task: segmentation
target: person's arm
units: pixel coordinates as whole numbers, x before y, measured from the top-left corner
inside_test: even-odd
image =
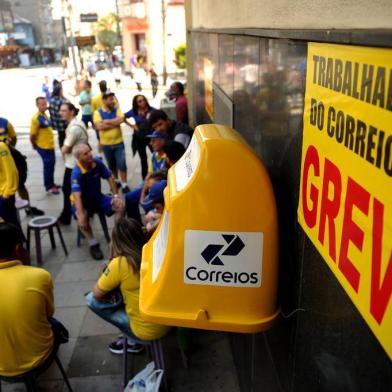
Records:
[[[92,100],[91,101],[91,97],[90,95],[86,93],[87,94],[80,94],[80,99],[79,103],[82,107],[83,106],[87,104],[90,104]],[[83,100],[83,95],[85,95],[85,97]]]
[[[112,176],[107,179],[112,193],[113,195],[117,195],[117,186],[115,180],[113,176]]]
[[[76,209],[76,213],[79,226],[82,230],[87,230],[88,228],[88,216],[84,208],[82,201],[81,192],[73,192],[72,194],[74,198],[74,204]]]
[[[39,130],[39,123],[38,119],[34,118],[31,122],[30,129],[30,140],[33,148],[36,149],[37,147],[37,138]]]
[[[67,134],[62,147],[61,150],[62,154],[67,154],[72,152],[72,149],[76,143],[76,142],[80,137],[81,131],[76,129],[79,127],[75,127],[71,126]]]
[[[5,189],[3,189],[3,197],[6,198],[13,196],[16,192],[18,188],[19,177],[17,168],[13,159],[10,151],[8,147],[5,143],[1,142],[0,145],[0,171],[5,173]]]
[[[117,116],[117,117],[113,119],[109,119],[103,120],[103,123],[111,128],[117,127],[118,126],[122,123],[124,122],[124,116]]]
[[[94,298],[101,301],[105,299],[105,297],[107,294],[108,293],[102,290],[98,287],[98,283],[97,285],[96,283],[92,291]]]
[[[17,138],[15,130],[13,126],[9,121],[8,124],[7,128],[8,138],[9,136],[11,146],[15,146],[17,141]]]
[[[109,263],[105,270],[100,277],[94,287],[92,292],[95,299],[100,300],[104,300],[108,293],[119,287],[121,282],[120,273],[120,267],[119,258],[113,258]]]

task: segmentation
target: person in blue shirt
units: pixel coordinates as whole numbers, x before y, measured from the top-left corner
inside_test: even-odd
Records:
[[[139,94],[134,96],[132,103],[132,109],[123,114],[126,119],[132,118],[134,121],[134,125],[126,121],[134,130],[132,142],[132,149],[134,154],[138,152],[140,159],[142,171],[142,177],[144,180],[147,175],[148,169],[146,148],[149,144],[147,137],[151,132],[151,128],[149,122],[150,115],[155,109],[151,107],[146,97]]]
[[[125,214],[124,203],[119,197],[117,193],[117,187],[112,173],[104,164],[101,159],[93,157],[90,146],[84,143],[74,146],[74,154],[77,161],[76,165],[72,171],[71,178],[71,198],[73,213],[77,217],[79,228],[82,233],[89,243],[91,256],[95,259],[99,260],[104,258],[98,242],[93,235],[91,226],[89,220],[95,213],[103,213],[107,216],[115,215],[115,220],[119,219]],[[112,197],[101,193],[101,179],[107,180],[112,192]]]

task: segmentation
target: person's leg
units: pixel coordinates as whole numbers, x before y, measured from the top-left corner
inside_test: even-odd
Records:
[[[126,212],[128,217],[137,220],[141,225],[142,223],[139,207],[140,198],[142,190],[142,188],[138,188],[128,193],[125,196]]]
[[[52,150],[42,149],[38,147],[37,146],[37,151],[39,154],[42,160],[43,164],[44,184],[46,191],[48,191],[54,185],[53,182],[53,175],[51,175],[51,167],[52,167],[50,154],[48,152]]]
[[[15,196],[11,196],[6,198],[0,197],[0,218],[1,218],[6,222],[12,223],[19,227],[20,229],[20,224],[18,220],[16,207],[15,206]]]
[[[112,172],[113,176],[117,179],[118,178],[116,164],[115,149],[114,151],[113,146],[109,145],[103,145],[102,147],[103,151],[107,164],[109,168]]]
[[[82,118],[81,119],[84,124],[85,124],[86,128],[88,128],[89,120],[89,119],[88,115],[82,115]]]
[[[59,218],[61,223],[65,224],[69,224],[71,221],[71,217],[72,213],[71,208],[71,203],[70,199],[71,191],[71,179],[72,169],[68,168],[65,168],[62,187],[63,193],[63,209]]]
[[[125,154],[125,148],[123,143],[122,143],[115,146],[114,149],[115,160],[119,175],[123,192],[128,192],[129,190],[128,186],[127,185],[127,170]]]
[[[118,328],[128,336],[132,338],[138,339],[133,333],[130,326],[130,321],[128,316],[125,310],[124,304],[117,304],[102,302],[94,298],[92,291],[86,295],[87,305],[93,312],[106,321],[114,325]]]
[[[58,131],[58,138],[60,149],[61,149],[64,143],[65,137],[65,131]]]
[[[146,148],[146,143],[144,140],[140,139],[138,142],[138,151],[137,149],[140,158],[141,168],[142,179],[146,179],[144,178],[147,176],[148,170],[147,155]]]

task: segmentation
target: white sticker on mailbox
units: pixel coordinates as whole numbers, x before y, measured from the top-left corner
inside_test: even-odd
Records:
[[[200,157],[200,148],[199,143],[195,135],[193,137],[187,149],[184,154],[175,166],[176,188],[178,192],[185,188],[185,187],[190,180],[194,174],[198,165]]]
[[[261,283],[263,246],[263,232],[235,232],[186,230],[185,235],[184,258],[184,283],[191,284],[217,286],[246,287],[260,287]]]
[[[161,225],[160,230],[155,239],[153,245],[153,265],[152,276],[152,280],[154,283],[161,269],[165,255],[167,246],[169,218],[169,213],[165,212],[163,217],[161,219],[163,220]]]

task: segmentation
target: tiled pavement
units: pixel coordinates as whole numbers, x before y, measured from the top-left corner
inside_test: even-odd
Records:
[[[118,337],[118,330],[100,319],[87,309],[83,295],[92,288],[103,267],[103,262],[93,261],[84,242],[79,249],[76,245],[76,222],[69,226],[62,226],[62,230],[68,249],[69,255],[65,257],[56,234],[57,249],[51,250],[48,233],[42,235],[44,268],[51,272],[54,282],[56,312],[55,317],[64,323],[70,332],[70,343],[61,346],[59,354],[75,392],[122,391],[122,357],[111,354],[107,347],[110,342]],[[172,391],[224,391],[233,392],[238,390],[234,366],[226,335],[222,333],[196,331],[193,338],[194,346],[190,358],[190,367],[186,370],[182,364],[174,332],[164,339],[164,346],[168,377]],[[33,205],[45,210],[47,215],[58,216],[62,203],[62,196],[46,195],[42,185],[42,164],[37,154],[31,149],[26,135],[19,137],[18,148],[28,156],[29,175],[27,183]],[[54,364],[40,379],[39,384],[43,391],[67,391],[57,368]],[[140,181],[140,168],[138,159],[128,154],[127,158],[129,171],[128,177],[130,185],[134,188]],[[148,360],[147,355],[137,355],[129,373],[133,374],[144,367]],[[98,220],[96,220],[93,227],[107,257],[110,249],[106,243]],[[62,184],[63,162],[57,150],[56,177],[57,183]],[[3,391],[25,391],[24,384],[3,384]],[[124,132],[126,136],[126,149],[130,152],[130,132]],[[35,246],[33,242],[31,250],[31,261],[35,266]],[[25,229],[28,220],[21,211],[22,224]],[[91,140],[95,140],[94,133],[90,130]],[[107,222],[112,226],[112,219]]]

